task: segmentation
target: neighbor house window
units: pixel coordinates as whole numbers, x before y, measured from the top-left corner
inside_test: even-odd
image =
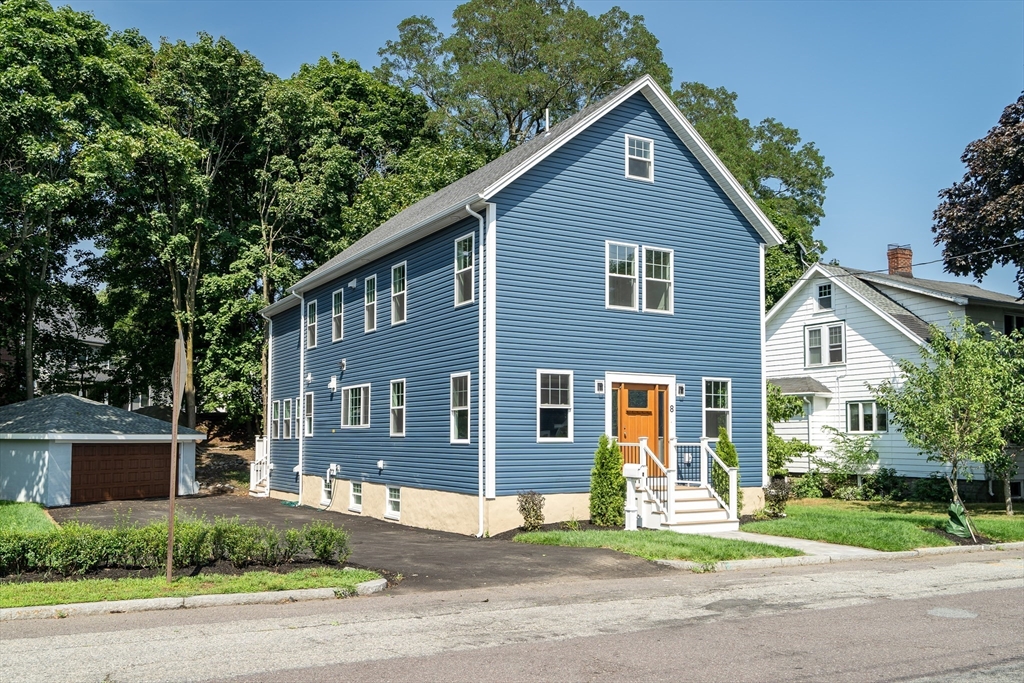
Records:
[[[644,266],[645,274],[643,286],[644,290],[644,310],[672,312],[672,292],[673,288],[672,271],[673,251],[645,248],[644,257]]]
[[[332,294],[332,341],[338,341],[343,339],[344,329],[344,290],[338,290]]]
[[[704,436],[709,439],[717,439],[719,435],[719,429],[724,428],[727,434],[731,434],[731,379],[705,379],[703,392]]]
[[[824,284],[818,285],[817,292],[817,302],[820,309],[832,309],[832,287],[831,283]]]
[[[654,143],[650,139],[627,135],[625,144],[626,164],[626,176],[630,178],[648,180],[653,180],[653,153]]]
[[[637,308],[637,277],[636,260],[637,248],[631,245],[608,242],[607,247],[606,305],[610,308],[614,308],[634,310]]]
[[[310,392],[305,394],[305,399],[303,415],[303,419],[305,428],[304,432],[305,436],[313,436],[314,397],[314,393]]]
[[[315,348],[317,344],[316,335],[316,319],[317,315],[316,310],[316,301],[312,301],[307,304],[306,336],[307,338],[307,348]]]
[[[474,235],[469,235],[458,239],[455,243],[455,263],[454,268],[455,306],[473,302],[474,298]]]
[[[272,404],[271,434],[272,438],[276,439],[280,438],[280,401],[273,401]]]
[[[571,441],[573,437],[572,428],[572,372],[538,370],[537,377],[538,406],[537,421],[537,441]]]
[[[873,402],[847,402],[848,432],[888,432],[888,416],[885,409]]]
[[[284,399],[282,408],[283,416],[283,426],[282,439],[291,439],[292,415],[292,403],[291,399]]]
[[[401,511],[401,491],[399,487],[395,487],[387,486],[387,496],[385,513],[385,517],[389,519],[399,519]]]
[[[350,497],[349,510],[356,512],[361,512],[362,504],[362,482],[350,482]]]
[[[470,373],[451,375],[450,382],[450,403],[451,407],[450,422],[450,439],[452,443],[469,443],[470,437]]]
[[[823,325],[806,328],[805,336],[806,348],[806,365],[810,366],[834,364],[841,364],[845,362],[845,335],[844,324],[837,324]]]
[[[390,436],[405,436],[405,407],[406,403],[405,388],[405,379],[400,380],[391,381]]]
[[[365,279],[364,310],[364,332],[371,332],[375,330],[376,326],[376,276],[371,276]]]
[[[1017,330],[1024,332],[1024,316],[1004,315],[1004,334],[1009,335]]]
[[[370,384],[346,387],[342,389],[342,427],[368,427],[370,423]]]
[[[391,324],[394,325],[406,322],[406,292],[407,288],[406,271],[406,264],[404,263],[392,267],[391,306]]]

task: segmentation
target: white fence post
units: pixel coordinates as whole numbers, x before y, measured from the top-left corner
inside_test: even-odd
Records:
[[[706,437],[701,437],[700,442],[701,446],[700,451],[700,481],[701,485],[706,487],[709,486],[709,480],[708,473],[709,466],[707,453],[709,448]]]
[[[669,438],[666,456],[666,470],[667,496],[666,503],[667,523],[671,523],[675,522],[675,494],[677,471],[677,440],[674,438]]]

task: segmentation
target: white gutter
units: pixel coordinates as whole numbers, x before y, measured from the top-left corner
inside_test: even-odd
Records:
[[[475,212],[470,204],[466,204],[465,209],[470,215],[478,219],[479,231],[478,247],[479,257],[479,270],[480,276],[477,285],[480,293],[478,302],[478,392],[477,396],[478,408],[478,528],[477,537],[482,537],[485,531],[484,524],[484,399],[485,395],[483,378],[484,366],[484,329],[485,255],[484,243],[485,227],[485,220],[484,216]]]

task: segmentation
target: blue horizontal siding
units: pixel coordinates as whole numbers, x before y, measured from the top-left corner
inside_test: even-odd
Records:
[[[701,434],[701,377],[731,377],[733,389],[733,437],[740,456],[742,485],[759,486],[762,478],[759,236],[663,120],[640,94],[612,111],[499,194],[497,204],[498,257],[497,418],[496,484],[498,496],[529,488],[544,493],[587,491],[597,440],[605,430],[605,396],[595,395],[593,382],[609,371],[675,375],[687,387],[686,397],[677,399],[677,438],[695,442]],[[605,239],[674,250],[674,315],[606,310],[605,305]],[[574,444],[536,444],[536,370],[540,368],[574,370]],[[624,136],[627,132],[655,140],[654,183],[624,178]]]
[[[317,300],[317,348],[306,350],[305,371],[314,378],[306,391],[314,391],[314,435],[304,439],[303,473],[323,477],[330,463],[339,464],[342,478],[475,494],[478,486],[478,465],[476,401],[478,394],[478,289],[474,303],[454,308],[454,240],[477,230],[478,221],[468,218],[306,293],[306,302]],[[471,444],[450,444],[450,374],[471,372]],[[371,387],[371,419],[369,428],[341,428],[342,387],[370,383]],[[391,326],[391,266],[405,261],[407,270],[407,323]],[[406,379],[406,437],[390,437],[390,380]],[[377,330],[364,333],[364,280],[373,274],[377,277]],[[333,291],[344,289],[344,340],[332,342],[331,312]],[[333,394],[327,387],[331,377],[336,375],[339,391]],[[346,359],[346,371],[339,372],[339,360]],[[386,461],[383,473],[375,466],[378,460]],[[357,287],[347,287],[355,279]]]
[[[300,312],[297,306],[273,316],[270,366],[271,392],[271,401],[295,400],[298,396],[300,384],[299,379],[299,366],[300,360],[299,337]],[[297,436],[293,430],[292,439],[270,439],[270,455],[273,466],[270,475],[272,489],[294,493],[298,493],[298,475],[293,471],[299,461]]]

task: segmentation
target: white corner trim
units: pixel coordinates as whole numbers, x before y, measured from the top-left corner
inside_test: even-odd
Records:
[[[765,307],[766,302],[765,289],[766,272],[765,274],[766,245],[762,244],[759,249],[760,281],[760,350],[761,374],[760,378],[761,388],[761,416],[762,464],[762,487],[770,485],[770,479],[768,471],[768,452],[767,443],[768,435],[767,424],[768,420],[767,411],[767,365]],[[846,340],[844,331],[844,360],[845,358],[845,344]]]
[[[489,201],[486,205],[486,234],[482,237],[485,247],[485,292],[484,300],[485,310],[485,327],[484,331],[485,359],[485,497],[492,499],[496,497],[496,440],[497,354],[497,222],[496,217],[497,205]]]

